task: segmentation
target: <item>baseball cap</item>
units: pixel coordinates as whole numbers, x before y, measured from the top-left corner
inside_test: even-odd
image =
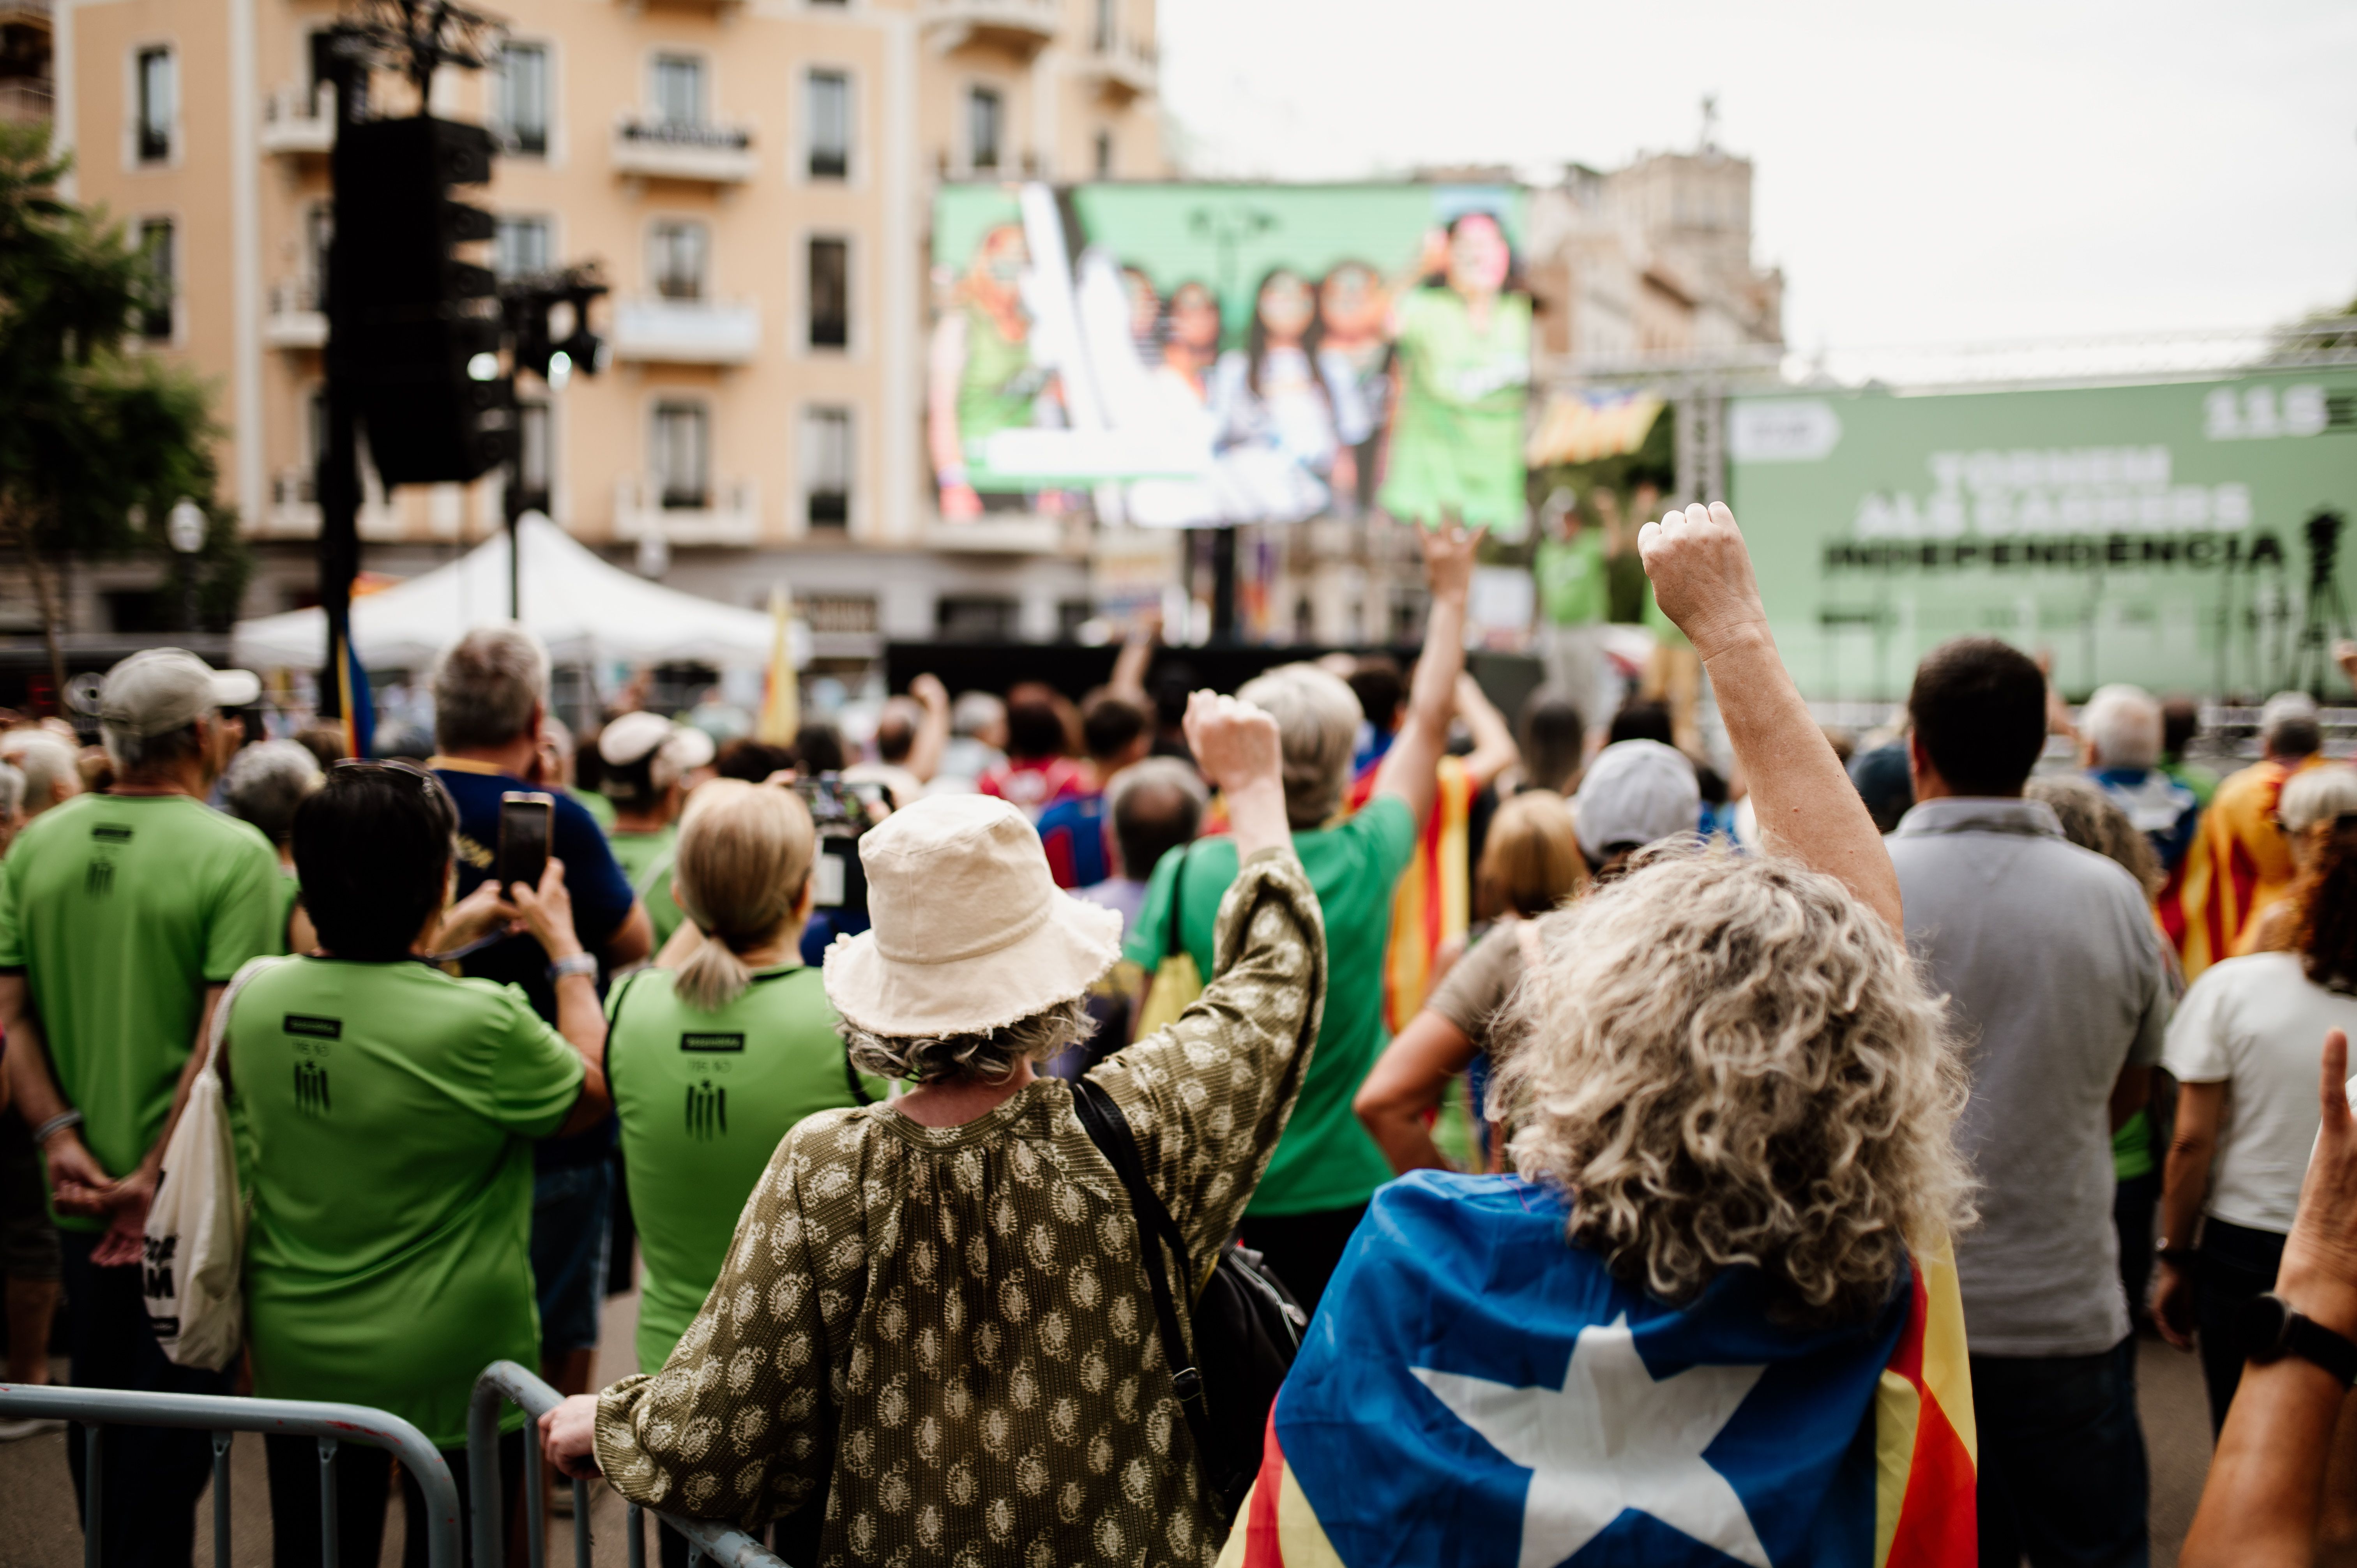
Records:
[[[1600,859],[1620,847],[1647,844],[1698,827],[1700,790],[1692,763],[1674,747],[1651,740],[1627,740],[1605,746],[1587,768],[1572,804],[1578,840],[1585,853]]]
[[[98,703],[99,717],[104,729],[141,740],[179,729],[215,711],[247,707],[258,699],[262,686],[256,674],[243,670],[214,670],[188,651],[173,648],[145,650],[123,660],[109,671],[102,685]]]
[[[604,761],[612,767],[631,767],[660,747],[670,763],[683,773],[710,764],[716,754],[714,740],[702,730],[676,724],[658,714],[637,710],[619,716],[604,726],[598,737],[597,751]]]

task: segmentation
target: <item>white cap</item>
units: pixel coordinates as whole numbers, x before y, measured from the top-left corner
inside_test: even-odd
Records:
[[[711,763],[716,752],[712,738],[701,730],[675,723],[657,714],[637,711],[620,715],[604,726],[598,737],[597,750],[604,762],[615,767],[630,767],[662,746],[665,760],[683,773]]]
[[[1627,740],[1606,746],[1586,770],[1573,803],[1576,830],[1583,851],[1599,861],[1621,847],[1646,844],[1698,828],[1700,790],[1692,763],[1675,748],[1652,740]]]
[[[2261,709],[2258,726],[2258,734],[2264,738],[2284,723],[2304,721],[2316,722],[2319,715],[2319,703],[2309,694],[2296,691],[2283,691],[2268,698]]]
[[[104,729],[129,738],[145,739],[180,729],[218,710],[243,708],[258,700],[262,684],[253,672],[242,670],[215,671],[188,651],[173,648],[145,650],[121,661],[109,671],[99,696],[99,717]]]

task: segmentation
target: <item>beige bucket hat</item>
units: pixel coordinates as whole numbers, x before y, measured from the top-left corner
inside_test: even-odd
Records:
[[[895,813],[859,840],[873,929],[835,941],[824,954],[823,983],[830,1003],[853,1025],[880,1036],[929,1036],[979,1033],[1010,1025],[1082,994],[1118,957],[1121,918],[1116,911],[1081,902],[1055,886],[1037,832],[1018,810],[1000,799],[970,795],[925,798]]]

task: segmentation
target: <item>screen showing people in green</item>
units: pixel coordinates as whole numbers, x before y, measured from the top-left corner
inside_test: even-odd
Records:
[[[936,311],[929,368],[928,438],[942,517],[955,522],[995,511],[1058,514],[1091,506],[1141,525],[1176,528],[1359,516],[1372,509],[1428,527],[1454,521],[1514,535],[1524,519],[1523,435],[1531,371],[1532,306],[1516,252],[1523,198],[1511,187],[1438,184],[1321,187],[1107,185],[1057,188],[1036,185],[949,187],[936,199],[934,245]]]
[[[2056,682],[2074,694],[2116,681],[2228,697],[2287,688],[2346,692],[2330,657],[2331,642],[2350,635],[2340,536],[2357,498],[2357,370],[2315,368],[2158,384],[1913,395],[1872,392],[1742,396],[1727,404],[1729,499],[1744,521],[1779,647],[1810,696],[1829,699],[1893,699],[1925,650],[1954,634],[1986,632],[2051,654]]]

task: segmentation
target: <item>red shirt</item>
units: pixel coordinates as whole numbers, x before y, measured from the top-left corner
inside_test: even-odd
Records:
[[[986,773],[978,784],[981,793],[1006,800],[1035,819],[1043,810],[1060,800],[1090,792],[1090,775],[1082,763],[1066,757],[1013,760]]]

